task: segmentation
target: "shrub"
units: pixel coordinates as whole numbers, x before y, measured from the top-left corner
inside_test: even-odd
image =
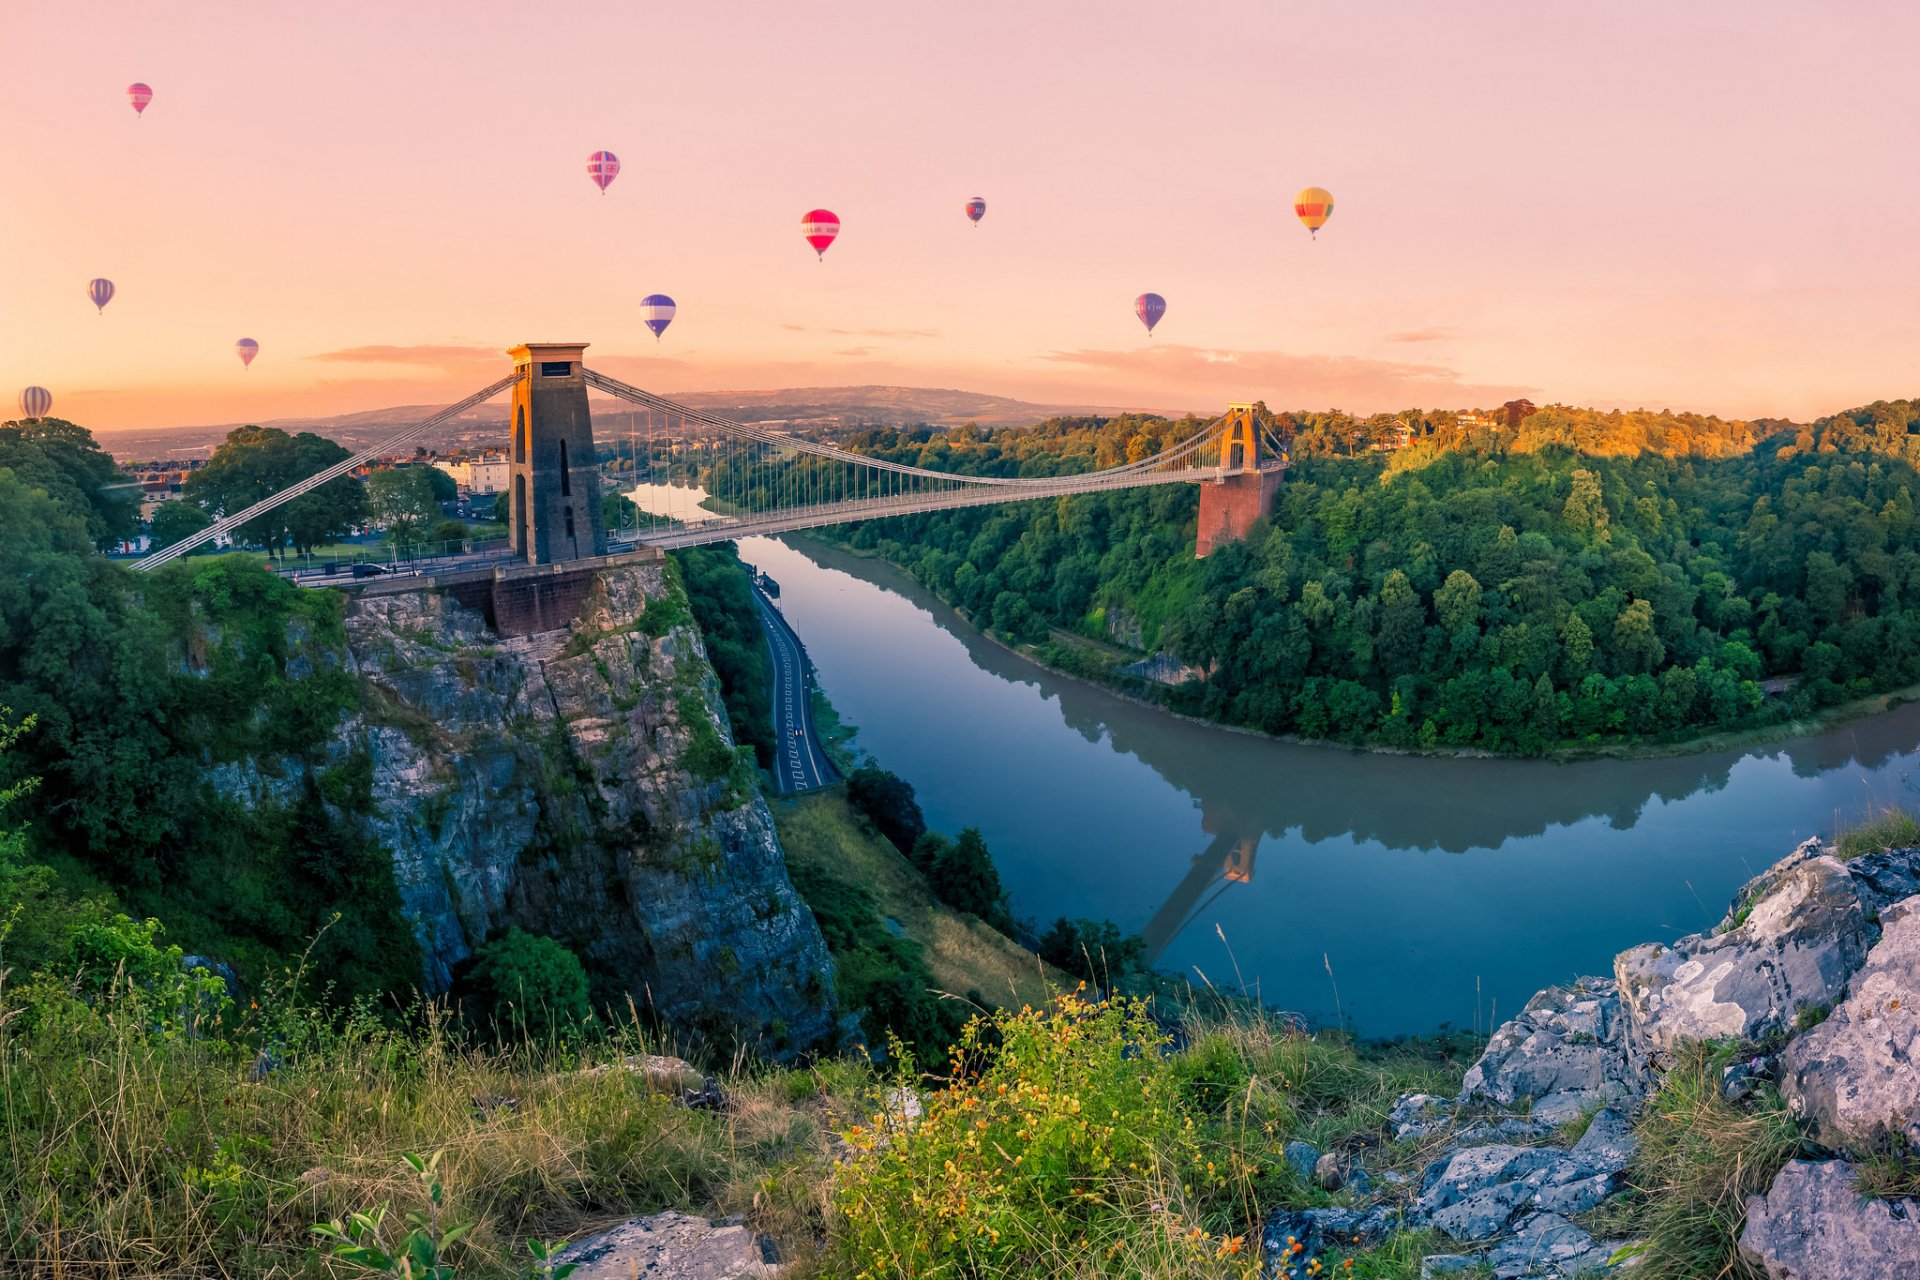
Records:
[[[848,799],[851,804],[870,819],[881,833],[903,854],[911,855],[916,842],[927,832],[927,825],[911,784],[891,772],[869,765],[856,770],[848,780]]]
[[[1108,1274],[1219,1275],[1222,1260],[1230,1260],[1233,1274],[1252,1276],[1259,1271],[1243,1232],[1228,1233],[1238,1222],[1224,1171],[1210,1162],[1163,1056],[1168,1042],[1141,1003],[1088,1001],[1069,995],[1047,1011],[1024,1009],[970,1022],[955,1050],[950,1085],[926,1098],[923,1119],[909,1127],[883,1115],[847,1134],[857,1157],[839,1169],[831,1192],[842,1274],[861,1277]]]
[[[967,827],[952,845],[942,850],[934,862],[929,875],[931,887],[939,897],[957,910],[973,914],[1002,929],[1011,927],[1004,890],[983,837],[977,828]]]
[[[498,1039],[524,1039],[541,1044],[551,1043],[577,1028],[591,1016],[587,975],[577,956],[560,942],[514,928],[498,939],[483,945],[476,953],[472,967],[456,981],[455,990],[472,1025],[489,1031]]]
[[[1124,934],[1112,921],[1083,919],[1070,921],[1062,916],[1040,937],[1039,954],[1043,960],[1075,976],[1108,989],[1120,989],[1130,978],[1147,973],[1144,939],[1137,935]]]

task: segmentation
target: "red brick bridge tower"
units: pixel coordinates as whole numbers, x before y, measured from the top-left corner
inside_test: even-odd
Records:
[[[1196,558],[1204,558],[1216,545],[1244,540],[1257,520],[1269,513],[1288,462],[1282,453],[1262,465],[1259,446],[1266,424],[1253,404],[1230,404],[1220,440],[1220,463],[1217,478],[1202,481],[1196,544]]]

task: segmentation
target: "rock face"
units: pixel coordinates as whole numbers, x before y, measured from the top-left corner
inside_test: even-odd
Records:
[[[715,1224],[703,1218],[669,1212],[630,1221],[601,1234],[569,1246],[556,1261],[561,1264],[575,1263],[574,1280],[729,1280],[776,1280],[779,1272],[750,1230],[736,1223]]]
[[[1519,1222],[1542,1212],[1569,1216],[1593,1207],[1620,1188],[1622,1175],[1633,1154],[1633,1142],[1626,1118],[1617,1112],[1602,1112],[1575,1148],[1523,1147],[1498,1143],[1458,1148],[1437,1159],[1427,1170],[1413,1216],[1459,1241],[1485,1241],[1505,1234]]]
[[[1864,959],[1868,938],[1867,920],[1846,865],[1812,840],[1748,884],[1717,931],[1682,938],[1670,947],[1649,943],[1616,956],[1615,967],[1629,1050],[1637,1065],[1656,1065],[1681,1042],[1723,1039],[1760,1040],[1792,1029],[1800,1011],[1834,1003]]]
[[[1599,978],[1581,978],[1569,988],[1550,987],[1536,994],[1519,1016],[1500,1027],[1463,1083],[1462,1099],[1510,1105],[1532,1099],[1532,1117],[1550,1124],[1560,1124],[1591,1108],[1639,1093],[1642,1085],[1623,1052],[1620,1001],[1613,982]]]
[[[1748,1200],[1746,1225],[1738,1243],[1743,1256],[1772,1280],[1908,1280],[1920,1274],[1920,1201],[1862,1199],[1853,1166],[1845,1161],[1792,1161],[1782,1169],[1766,1195]]]
[[[682,1033],[752,1041],[773,1054],[835,1040],[830,958],[813,916],[791,886],[765,801],[732,775],[732,745],[715,680],[680,590],[658,562],[619,566],[599,573],[571,630],[502,641],[452,598],[426,590],[361,596],[349,607],[345,664],[362,682],[364,711],[339,724],[331,750],[335,768],[371,775],[371,812],[357,815],[365,834],[391,852],[401,907],[421,946],[424,989],[445,991],[457,965],[489,938],[514,926],[561,941],[581,957],[599,999],[630,997],[642,1016],[657,1016]],[[281,767],[230,769],[213,784],[238,799],[268,798],[302,781]]]
[[[1907,848],[1881,851],[1856,858],[1846,863],[1857,893],[1870,915],[1876,915],[1895,903],[1920,894],[1920,849]]]
[[[1848,996],[1825,1021],[1794,1038],[1782,1055],[1782,1090],[1797,1118],[1808,1124],[1815,1139],[1829,1147],[1867,1151],[1902,1139],[1911,1149],[1920,1149],[1920,895],[1888,907],[1881,917],[1884,933],[1848,986]]]

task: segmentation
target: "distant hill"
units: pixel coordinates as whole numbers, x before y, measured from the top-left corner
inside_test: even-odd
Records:
[[[1077,405],[1046,405],[955,389],[869,385],[675,393],[672,398],[697,409],[748,422],[789,424],[800,429],[858,429],[926,424],[957,425],[971,421],[983,426],[1025,426],[1065,414],[1118,413],[1120,408]],[[260,423],[293,432],[312,431],[358,451],[439,410],[438,405],[404,405],[327,417],[281,418]],[[104,446],[123,459],[209,454],[236,424],[141,429],[99,433]],[[416,442],[431,450],[504,443],[507,423],[505,398],[480,407]],[[628,420],[628,405],[595,397],[595,417],[609,431],[619,431]]]

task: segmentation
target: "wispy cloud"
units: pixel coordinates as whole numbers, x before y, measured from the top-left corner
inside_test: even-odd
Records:
[[[835,351],[834,355],[848,357],[865,357],[871,354],[868,347],[853,347]]]
[[[1454,369],[1441,364],[1380,360],[1348,356],[1304,355],[1278,351],[1238,350],[1158,344],[1135,349],[1055,351],[1042,357],[1050,361],[1103,370],[1117,382],[1134,387],[1177,388],[1185,395],[1215,395],[1229,398],[1260,397],[1276,407],[1333,406],[1366,411],[1421,405],[1492,403],[1538,391],[1535,387],[1470,383]]]
[[[807,332],[806,326],[798,324],[788,323],[783,323],[780,327],[784,330],[795,332]]]
[[[1396,332],[1386,335],[1385,341],[1400,343],[1422,343],[1451,340],[1459,336],[1456,329],[1446,326],[1429,327]]]
[[[933,338],[938,336],[938,331],[915,329],[852,329],[834,328],[827,331],[833,335],[891,339],[902,338]]]
[[[421,366],[439,368],[467,365],[481,360],[504,364],[506,360],[504,348],[452,345],[364,345],[319,353],[306,358],[317,361],[334,363]]]

